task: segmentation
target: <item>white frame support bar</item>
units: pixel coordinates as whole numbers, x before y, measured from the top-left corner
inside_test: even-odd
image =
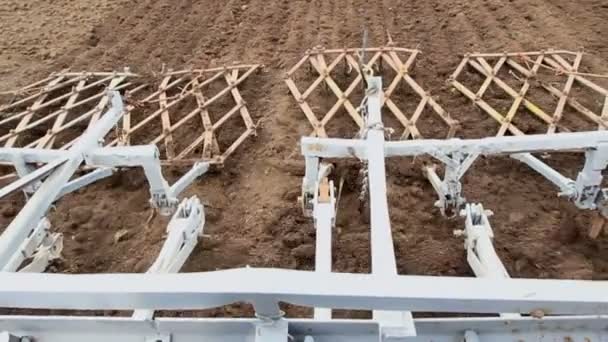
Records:
[[[265,306],[273,306],[281,302],[304,306],[343,309],[437,312],[484,313],[516,312],[527,314],[539,309],[553,315],[600,315],[608,312],[608,298],[605,294],[607,281],[512,279],[476,278],[335,273],[326,274],[307,271],[245,268],[201,273],[157,274],[114,274],[72,275],[36,273],[0,273],[0,307],[13,308],[97,310],[130,310],[139,309],[180,310],[213,308],[237,302],[245,302]]]
[[[30,243],[37,240],[40,244],[36,246],[38,252],[33,263],[22,271],[44,270],[50,259],[55,258],[62,248],[60,236],[51,235],[43,239],[35,239],[39,221],[43,218],[52,203],[66,194],[88,185],[98,180],[112,175],[114,168],[125,167],[142,167],[150,185],[151,205],[159,210],[162,215],[171,215],[178,206],[177,197],[189,184],[209,170],[209,163],[205,162],[198,163],[172,186],[169,186],[162,173],[158,150],[156,146],[99,147],[104,137],[123,115],[123,104],[119,93],[114,91],[111,94],[111,108],[93,125],[85,132],[69,150],[65,151],[37,149],[0,148],[0,162],[13,162],[21,178],[0,189],[0,198],[20,189],[27,192],[34,191],[32,196],[0,237],[0,270],[14,271],[20,266],[24,259],[32,256]],[[83,162],[94,170],[82,176],[70,180]],[[37,169],[32,166],[39,163],[47,163]]]
[[[118,121],[122,114],[123,106],[119,93],[113,92],[111,98],[112,106],[98,122],[84,133],[76,143],[67,151],[67,155],[55,162],[50,162],[46,166],[52,165],[51,173],[27,202],[23,208],[0,236],[0,266],[3,268],[15,254],[22,241],[26,240],[31,230],[31,226],[41,220],[51,205],[60,194],[66,184],[83,161],[85,152],[98,146],[99,142]]]
[[[288,319],[270,323],[256,319],[188,318],[157,318],[153,323],[121,317],[66,317],[4,316],[0,322],[0,328],[6,335],[21,341],[52,342],[75,342],[79,341],[98,342],[167,341],[196,342],[200,341],[213,342],[272,341],[277,336],[268,334],[268,327],[280,322],[282,327],[274,331],[282,334],[281,342],[287,340],[307,342],[377,342],[388,341],[381,337],[379,324],[375,321],[363,320],[344,320],[320,321],[305,319]],[[608,316],[559,316],[540,319],[530,317],[513,318],[507,321],[499,317],[465,318],[424,318],[415,320],[418,336],[407,338],[412,342],[447,342],[462,341],[466,337],[475,336],[478,341],[506,342],[519,341],[604,341],[608,335],[604,329]]]
[[[460,212],[460,216],[465,218],[465,229],[454,231],[455,236],[460,236],[464,238],[464,247],[467,253],[467,262],[477,277],[482,277],[498,279],[506,279],[510,278],[508,272],[496,252],[492,243],[494,236],[492,228],[488,217],[493,215],[492,211],[487,210],[480,204],[466,204],[465,208]],[[505,313],[501,313],[501,317],[510,318],[520,317],[520,314]]]
[[[47,218],[42,218],[36,226],[30,233],[27,239],[23,241],[17,253],[14,254],[9,261],[0,271],[5,272],[43,272],[47,267],[49,262],[60,257],[63,246],[63,238],[62,234],[50,232],[50,223]],[[26,260],[32,258],[29,263],[21,267]]]
[[[446,165],[446,174],[443,180],[436,174],[433,167],[427,167],[424,172],[439,196],[437,205],[444,214],[449,209],[458,210],[467,202],[461,195],[462,187],[459,180],[479,156],[506,155],[525,163],[560,188],[560,195],[567,196],[581,209],[599,210],[604,216],[608,216],[605,202],[608,197],[601,188],[602,172],[608,165],[608,134],[605,130],[597,132],[563,133],[548,135],[533,135],[476,139],[422,140],[385,142],[384,149],[386,157],[430,155]],[[362,140],[326,139],[305,137],[301,139],[302,152],[306,158],[344,158],[351,157],[366,160],[371,154]],[[529,153],[571,151],[574,150],[585,150],[586,163],[576,180],[570,180]]]
[[[174,214],[167,227],[167,237],[160,252],[152,266],[148,269],[147,273],[155,273],[159,274],[172,273],[178,273],[195,247],[199,239],[203,234],[203,230],[205,222],[204,209],[198,198],[194,196],[183,200]],[[154,317],[154,310],[136,310],[132,316],[137,319],[150,320]]]

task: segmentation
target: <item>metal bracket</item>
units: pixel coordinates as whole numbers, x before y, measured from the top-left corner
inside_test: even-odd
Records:
[[[608,211],[606,208],[607,195],[608,189],[602,189],[601,186],[603,178],[602,171],[608,167],[608,144],[601,143],[592,148],[585,149],[585,163],[583,168],[575,180],[566,177],[537,158],[528,153],[513,154],[511,157],[524,163],[550,181],[560,189],[559,196],[569,197],[579,209],[598,210],[604,217],[608,217]]]
[[[429,154],[445,164],[445,175],[442,181],[436,173],[434,165],[425,167],[423,171],[433,187],[439,198],[435,204],[444,216],[453,217],[457,215],[461,208],[466,203],[466,199],[462,195],[462,185],[460,180],[464,175],[480,154],[475,152],[469,153],[454,152],[449,155],[438,151]]]
[[[197,197],[195,196],[183,200],[177,209],[167,227],[167,237],[159,254],[152,266],[148,269],[147,273],[155,273],[159,274],[170,273],[177,273],[182,267],[198,242],[198,238],[202,236],[205,223],[204,208]],[[150,310],[136,310],[133,315],[134,318],[145,320],[153,319],[154,311]]]
[[[465,209],[460,212],[460,216],[465,218],[465,230],[458,230],[454,232],[456,236],[461,236],[465,238],[465,249],[467,252],[467,261],[477,277],[485,277],[508,278],[510,277],[495,251],[492,242],[494,235],[488,217],[493,215],[492,211],[484,209],[481,204],[466,204]]]

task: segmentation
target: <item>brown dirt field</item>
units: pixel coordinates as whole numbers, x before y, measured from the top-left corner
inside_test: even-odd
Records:
[[[185,272],[205,271],[245,266],[313,269],[315,231],[311,221],[303,216],[297,201],[304,168],[297,140],[309,132],[308,124],[283,82],[284,72],[298,60],[306,49],[319,45],[329,48],[359,47],[363,27],[368,27],[371,47],[385,44],[388,29],[398,47],[417,47],[423,51],[416,65],[416,81],[437,95],[438,101],[463,123],[462,136],[487,135],[487,117],[444,83],[460,60],[459,54],[474,51],[519,51],[555,48],[576,50],[582,46],[589,54],[584,58],[589,69],[604,73],[608,72],[608,46],[604,37],[608,29],[608,4],[603,0],[464,0],[446,1],[280,0],[228,0],[219,5],[214,1],[168,0],[77,0],[66,2],[0,0],[0,91],[15,88],[59,70],[111,70],[129,66],[138,72],[160,70],[162,63],[174,67],[204,67],[236,62],[264,64],[263,72],[250,79],[242,91],[252,114],[262,122],[257,137],[246,142],[230,159],[222,171],[209,174],[188,189],[186,195],[197,194],[207,205],[206,234],[186,263]],[[593,241],[585,237],[591,216],[575,209],[573,205],[555,196],[556,190],[539,176],[517,162],[502,158],[490,158],[478,161],[464,179],[465,195],[469,201],[478,201],[496,213],[492,220],[497,250],[513,277],[608,279],[608,236]],[[163,242],[166,219],[156,218],[148,228],[143,225],[149,214],[147,186],[141,172],[131,170],[59,200],[51,215],[53,229],[65,233],[64,259],[55,265],[53,271],[75,273],[106,272],[143,272],[152,263]],[[433,206],[436,195],[420,171],[421,161],[399,159],[388,162],[389,200],[399,272],[403,274],[470,276],[461,240],[451,233],[462,226],[462,220],[445,220]],[[369,272],[369,229],[358,209],[357,164],[340,164],[345,176],[345,189],[338,214],[334,248],[334,271]],[[553,156],[549,162],[572,177],[581,161],[580,156]],[[5,226],[23,203],[19,196],[2,202],[1,223]],[[251,314],[251,308],[238,305],[203,313],[213,316]],[[114,243],[114,232],[127,228],[129,233],[123,241]],[[288,315],[309,315],[309,310],[289,307]]]

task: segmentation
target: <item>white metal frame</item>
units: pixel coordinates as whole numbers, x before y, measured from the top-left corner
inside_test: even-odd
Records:
[[[171,269],[160,257],[149,274],[62,275],[56,274],[0,273],[0,307],[19,308],[95,310],[138,310],[133,317],[36,317],[10,316],[0,317],[0,337],[5,341],[108,341],[263,341],[274,342],[297,341],[309,342],[350,341],[510,341],[517,340],[606,341],[608,320],[607,281],[510,279],[492,247],[492,234],[486,211],[479,205],[467,205],[461,214],[466,218],[464,236],[469,260],[479,278],[416,276],[397,275],[386,193],[385,158],[398,155],[441,154],[454,158],[456,154],[512,154],[569,149],[587,149],[588,163],[594,173],[601,164],[588,161],[603,153],[598,147],[608,140],[608,132],[557,135],[550,137],[515,137],[472,140],[385,142],[380,110],[383,95],[381,78],[371,76],[368,81],[364,131],[357,140],[302,138],[302,150],[306,160],[306,174],[303,181],[303,200],[305,211],[314,217],[317,234],[316,272],[306,271],[246,268],[202,273],[166,274],[161,271]],[[333,183],[328,179],[332,167],[321,159],[355,157],[366,161],[371,215],[372,274],[333,273],[331,269],[331,238],[335,220],[336,200]],[[213,308],[237,302],[252,303],[256,312],[256,319],[235,319],[153,318],[149,310],[180,310]],[[314,319],[286,319],[279,306],[280,302],[316,308]],[[331,309],[374,310],[373,320],[332,320]],[[468,313],[502,315],[497,317],[414,319],[411,312]],[[193,216],[176,214],[183,234],[201,234]],[[170,244],[181,234],[172,234],[165,246],[187,246],[186,239]],[[594,184],[595,180],[583,180],[581,184]]]
[[[426,175],[440,198],[436,204],[444,213],[449,209],[458,211],[466,202],[461,193],[462,189],[460,179],[479,156],[508,155],[525,163],[559,188],[560,195],[569,197],[581,209],[598,209],[603,212],[605,197],[600,185],[603,178],[601,171],[608,165],[608,136],[604,130],[596,132],[564,133],[549,135],[535,135],[508,137],[495,137],[465,140],[460,139],[434,140],[392,141],[384,143],[381,148],[386,157],[430,155],[445,164],[445,175],[443,181],[436,173],[434,167],[425,167]],[[335,139],[326,139],[306,137],[302,139],[302,150],[308,161],[312,158],[337,158],[354,157],[364,160],[371,158],[378,151],[372,152],[363,140]],[[576,180],[571,180],[529,153],[571,151],[574,150],[585,150],[586,161]],[[312,184],[308,178],[304,183]]]
[[[162,215],[171,215],[178,206],[177,197],[185,188],[209,169],[209,163],[204,162],[198,163],[171,187],[162,175],[158,149],[155,145],[112,147],[100,147],[104,137],[123,115],[123,104],[119,93],[113,90],[111,97],[111,108],[93,125],[84,133],[72,147],[67,150],[55,150],[24,148],[0,148],[0,162],[13,163],[20,178],[0,190],[0,199],[18,190],[23,190],[27,196],[31,195],[23,208],[0,236],[0,271],[43,272],[51,260],[59,257],[62,249],[62,237],[58,234],[50,234],[50,223],[44,217],[53,202],[68,193],[111,175],[116,167],[142,167],[150,185],[151,205],[159,210]],[[201,213],[194,215],[195,219],[200,219],[203,214],[197,199],[192,199],[177,212],[187,219],[185,212],[190,210]],[[81,168],[83,162],[93,171],[70,181],[74,173]],[[29,265],[20,268],[24,261],[33,258]],[[179,269],[183,261],[173,265],[170,269]],[[191,246],[191,236],[184,237]],[[170,235],[170,242],[179,239]],[[186,248],[188,256],[194,245],[190,248]],[[192,227],[191,221],[185,227]],[[44,166],[36,168],[37,163]],[[180,218],[174,217],[174,221]],[[170,249],[179,248],[175,246]]]

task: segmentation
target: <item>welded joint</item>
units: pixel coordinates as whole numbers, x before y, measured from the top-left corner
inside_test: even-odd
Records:
[[[291,341],[290,337],[288,333],[288,324],[287,320],[283,319],[271,320],[260,319],[254,326],[255,330],[255,342],[280,342]]]
[[[26,163],[25,158],[20,154],[18,153],[10,156],[11,161],[16,171],[18,176],[21,178],[25,177],[36,169],[33,166]],[[22,189],[26,196],[35,192],[39,188],[42,183],[40,180],[36,180],[29,184]]]
[[[193,249],[197,242],[199,237],[203,236],[203,230],[205,222],[204,208],[199,199],[195,196],[183,200],[174,214],[166,229],[167,237],[165,242],[156,260],[147,273],[173,273],[178,272]]]
[[[203,236],[203,230],[205,223],[204,207],[196,196],[183,200],[175,212],[166,229],[167,235],[166,239],[155,261],[146,273],[162,274],[179,272],[196,246],[199,238]],[[154,310],[149,310],[144,309],[135,311],[131,317],[141,320],[152,320],[154,316]]]
[[[494,213],[489,210],[485,210],[481,204],[466,204],[466,207],[460,212],[460,216],[465,218],[465,230],[455,230],[453,235],[465,238],[464,247],[467,252],[467,261],[477,277],[510,278],[504,265],[498,256],[493,246],[494,234],[489,219]]]
[[[150,201],[151,206],[159,210],[161,215],[166,216],[170,215],[174,213],[179,203],[177,197],[189,185],[209,170],[210,164],[205,162],[196,163],[191,169],[174,184],[171,187],[163,176],[160,160],[160,153],[158,149],[155,145],[144,145],[142,146],[125,146],[106,148],[101,148],[85,153],[85,160],[88,165],[112,167],[142,167],[149,184],[151,198]]]
[[[608,144],[601,144],[595,149],[586,151],[585,156],[586,160],[583,169],[578,175],[576,181],[576,188],[577,196],[575,203],[579,208],[592,209],[604,208],[607,199],[604,195],[606,191],[602,191],[601,186],[603,178],[602,172],[608,167]]]
[[[305,159],[305,175],[302,182],[302,192],[298,200],[301,204],[305,216],[309,217],[313,216],[313,214],[315,199],[319,190],[319,183],[322,178],[327,176],[332,170],[331,164],[322,163],[318,157],[311,157],[307,156]]]
[[[54,234],[50,232],[50,223],[48,219],[42,218],[38,223],[31,231],[27,239],[23,241],[20,247],[9,260],[6,265],[3,265],[1,271],[8,272],[14,272],[18,270],[21,272],[42,272],[47,268],[50,261],[60,258],[63,247],[63,239],[62,234],[56,233]],[[33,259],[26,265],[21,267],[24,261],[31,258]]]
[[[446,165],[443,180],[437,175],[435,166],[428,166],[423,169],[425,175],[433,187],[438,196],[438,200],[435,202],[435,206],[439,208],[443,216],[453,217],[456,216],[462,207],[466,203],[466,199],[462,195],[462,188],[461,179],[481,153],[462,153],[456,152],[449,155],[436,151],[429,154]]]
[[[61,258],[61,253],[63,249],[63,235],[59,233],[52,234],[48,234],[43,241],[34,254],[31,262],[19,270],[19,272],[28,273],[40,273],[45,271],[51,261]]]

